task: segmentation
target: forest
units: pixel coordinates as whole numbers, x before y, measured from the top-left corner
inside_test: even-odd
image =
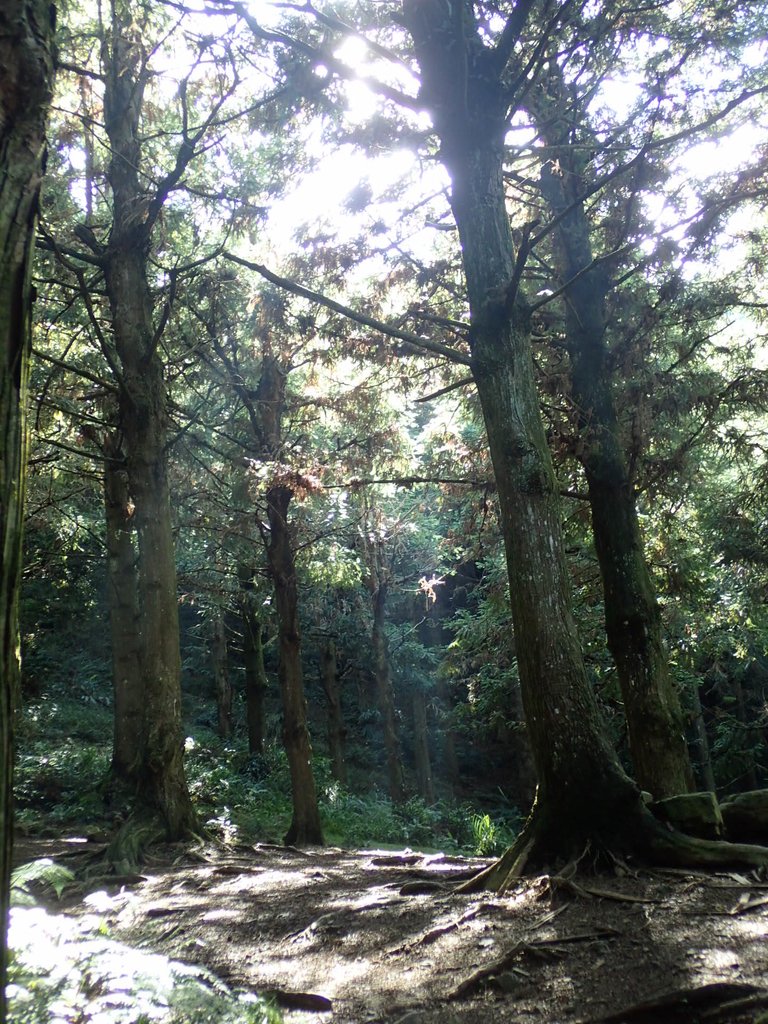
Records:
[[[56,0],[5,0],[0,11],[0,532],[0,759],[0,1023],[183,1021],[603,1021],[765,1021],[768,841],[768,4],[760,0]],[[117,1001],[108,945],[54,977],[34,959],[34,945],[78,946],[59,929],[86,926],[103,941],[162,952],[190,1003]],[[601,981],[574,995],[574,979],[617,957],[628,970],[626,994]],[[222,923],[247,891],[265,915],[256,933]],[[736,928],[749,916],[753,931],[686,930],[709,910]],[[510,954],[495,916],[520,905]],[[673,933],[700,963],[681,977]],[[358,972],[385,947],[398,966]],[[642,911],[648,931],[641,951],[627,937]],[[433,961],[422,967],[415,951],[435,943]],[[402,1002],[413,970],[421,997]]]

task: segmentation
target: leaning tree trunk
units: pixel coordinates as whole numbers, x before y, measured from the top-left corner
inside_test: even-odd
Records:
[[[266,498],[270,532],[267,552],[270,572],[274,585],[279,634],[279,676],[284,718],[284,741],[289,764],[292,792],[293,816],[284,842],[295,845],[323,845],[323,838],[316,789],[312,767],[312,757],[304,692],[298,607],[298,594],[294,556],[287,515],[293,492],[286,486],[278,484],[269,488]]]
[[[693,781],[680,699],[671,676],[662,635],[661,616],[645,555],[633,488],[620,433],[613,393],[606,334],[606,297],[610,286],[610,267],[593,259],[589,221],[581,198],[586,192],[575,162],[583,158],[557,136],[562,121],[553,119],[552,91],[557,88],[554,67],[547,78],[548,91],[541,111],[535,99],[543,94],[535,88],[529,94],[529,104],[548,142],[551,159],[542,166],[539,186],[557,223],[555,251],[562,280],[568,283],[564,294],[566,342],[570,358],[571,396],[577,410],[580,439],[579,454],[587,479],[594,540],[603,586],[607,641],[617,669],[628,728],[630,751],[637,781],[658,799],[689,791]]]
[[[139,170],[141,163],[139,124],[145,78],[140,40],[113,2],[111,53],[104,47],[106,61],[104,118],[111,149],[108,177],[112,193],[113,221],[108,245],[101,257],[111,315],[113,338],[119,360],[120,418],[124,433],[129,481],[138,541],[144,705],[135,816],[111,854],[120,859],[124,850],[130,858],[135,852],[138,820],[145,819],[148,835],[157,821],[171,841],[199,830],[184,776],[180,678],[181,672],[175,558],[167,466],[168,432],[167,395],[148,278],[148,261],[153,220]]]
[[[107,603],[109,608],[112,655],[114,719],[111,783],[116,789],[130,790],[135,784],[142,743],[143,688],[137,561],[138,556],[134,540],[133,506],[131,502],[128,474],[119,436],[113,433],[107,436],[103,446],[105,458],[104,481],[107,563]]]
[[[519,267],[507,213],[502,172],[510,96],[502,80],[508,55],[487,47],[478,32],[471,3],[424,4],[418,0],[403,0],[403,18],[413,38],[422,80],[422,94],[429,100],[443,160],[452,178],[451,203],[459,233],[470,311],[473,373],[482,407],[497,484],[510,584],[512,612],[523,702],[538,778],[538,791],[532,815],[514,847],[475,884],[499,888],[526,867],[535,869],[605,848],[665,860],[766,862],[768,851],[750,847],[732,848],[667,832],[645,808],[636,785],[625,775],[611,746],[586,673],[571,610],[570,587],[563,546],[558,489],[541,419],[532,357],[528,306],[519,288]],[[500,37],[510,53],[517,32]]]
[[[13,722],[19,683],[18,598],[26,452],[25,410],[27,394],[32,295],[30,269],[45,148],[45,128],[53,78],[53,9],[47,0],[7,0],[0,9],[0,340],[3,348],[0,357],[0,815],[0,1022],[6,1021],[6,944],[13,831],[12,790],[13,762]]]

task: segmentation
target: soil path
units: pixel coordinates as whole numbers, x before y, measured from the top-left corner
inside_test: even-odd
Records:
[[[272,993],[283,1007],[287,1024],[540,1024],[644,1024],[756,1024],[768,1021],[768,885],[753,876],[664,873],[525,880],[503,896],[458,894],[454,885],[488,862],[448,856],[386,851],[300,850],[265,846],[162,851],[140,878],[98,877],[100,843],[44,842],[25,839],[16,848],[19,863],[47,855],[75,869],[79,882],[65,893],[60,909],[67,914],[100,913],[114,938],[207,967],[234,987]]]

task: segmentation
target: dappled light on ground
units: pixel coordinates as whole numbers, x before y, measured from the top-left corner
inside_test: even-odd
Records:
[[[593,878],[543,877],[522,881],[504,895],[456,893],[454,886],[488,861],[401,851],[302,850],[260,845],[227,849],[213,846],[167,851],[167,861],[129,886],[100,877],[98,892],[87,894],[93,883],[68,859],[79,880],[63,891],[67,927],[99,927],[113,940],[99,939],[106,951],[101,971],[122,992],[110,951],[114,941],[142,949],[135,962],[139,974],[155,962],[144,950],[164,954],[156,962],[185,961],[193,979],[202,967],[234,989],[267,995],[279,1005],[288,1024],[458,1024],[609,1024],[628,1020],[658,1024],[671,1020],[694,1024],[754,1024],[768,1008],[768,946],[768,904],[765,881],[741,874],[629,873]],[[205,991],[213,984],[206,973],[198,984]],[[126,956],[119,964],[123,972],[134,961]]]
[[[251,995],[236,995],[204,968],[172,961],[164,955],[138,949],[106,937],[103,919],[88,912],[79,917],[48,913],[40,907],[15,908],[11,914],[10,941],[13,956],[9,991],[11,1019],[18,1024],[149,1024],[155,1022],[209,1024],[270,1024],[270,1011]],[[89,899],[90,906],[98,905],[104,910],[126,905],[124,900],[110,901],[104,892],[102,901]]]

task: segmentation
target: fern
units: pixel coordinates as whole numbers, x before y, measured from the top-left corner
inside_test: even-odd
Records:
[[[12,873],[11,882],[11,896],[12,904],[16,906],[29,906],[35,904],[35,900],[30,888],[33,884],[43,888],[50,888],[55,892],[57,900],[61,898],[63,890],[67,885],[75,880],[74,874],[68,869],[48,858],[44,858],[22,865]]]

